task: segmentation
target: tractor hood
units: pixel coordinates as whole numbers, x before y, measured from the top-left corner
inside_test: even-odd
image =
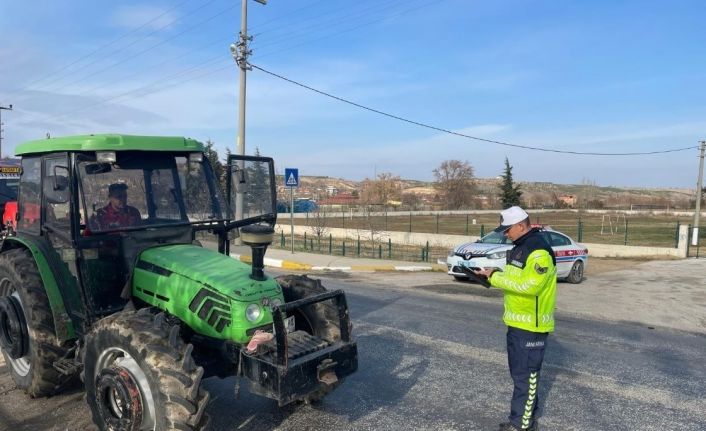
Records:
[[[248,341],[255,328],[272,324],[271,304],[284,299],[279,285],[274,279],[268,278],[262,281],[250,279],[251,266],[212,250],[187,244],[155,246],[143,251],[136,262],[132,283],[133,296],[170,313],[179,318],[198,333],[221,339],[228,339],[242,343]],[[255,313],[246,314],[246,308],[256,307]]]
[[[174,273],[213,289],[238,301],[249,301],[258,299],[263,296],[264,291],[272,291],[271,293],[279,291],[277,283],[270,279],[261,282],[250,279],[251,266],[210,249],[184,244],[154,247],[142,252],[137,263],[137,268],[146,269],[153,269],[166,275],[170,273]]]

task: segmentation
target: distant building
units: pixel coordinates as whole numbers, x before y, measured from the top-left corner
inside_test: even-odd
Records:
[[[359,197],[355,196],[351,193],[345,193],[341,192],[334,196],[331,196],[325,199],[320,200],[318,203],[319,206],[327,206],[333,208],[344,206],[357,205],[359,204]]]
[[[574,195],[561,195],[557,197],[558,201],[562,202],[567,206],[573,208],[576,206],[577,202],[577,197]]]
[[[327,185],[326,188],[326,194],[329,196],[334,196],[338,194],[338,188],[332,185]]]

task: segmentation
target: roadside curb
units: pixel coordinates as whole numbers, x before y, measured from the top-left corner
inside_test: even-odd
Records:
[[[447,272],[446,266],[437,264],[425,265],[395,265],[387,264],[365,265],[337,266],[318,266],[292,261],[268,258],[264,258],[264,266],[271,267],[304,271],[341,272],[419,272],[423,271],[430,272]],[[252,263],[251,257],[247,255],[231,254],[230,256],[235,259],[248,264]]]

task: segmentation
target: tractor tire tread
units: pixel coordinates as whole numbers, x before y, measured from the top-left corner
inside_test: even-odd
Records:
[[[74,376],[65,376],[53,368],[53,363],[63,357],[69,349],[59,344],[56,338],[53,317],[48,298],[38,269],[33,256],[27,249],[15,248],[0,254],[0,265],[2,271],[15,278],[21,290],[18,292],[22,300],[22,306],[25,312],[30,338],[30,350],[36,351],[36,360],[31,363],[30,368],[31,378],[23,388],[32,398],[50,396],[59,392]],[[1,296],[11,292],[0,292]]]
[[[181,339],[171,339],[168,335],[172,333],[173,326],[169,324],[162,313],[157,313],[152,309],[143,309],[138,311],[126,311],[114,314],[101,320],[87,336],[87,361],[91,360],[90,356],[95,355],[104,333],[109,333],[121,338],[137,352],[149,369],[145,370],[151,383],[153,395],[156,387],[155,404],[164,403],[157,415],[164,415],[165,426],[169,429],[178,429],[188,431],[203,430],[205,425],[202,420],[206,406],[210,398],[207,391],[200,387],[203,375],[203,367],[186,368],[184,364],[193,362],[186,359],[191,355],[192,348]],[[100,423],[100,418],[90,401],[94,422]],[[95,390],[90,390],[87,380],[87,393],[93,394]],[[93,371],[93,366],[87,363],[86,367]],[[93,378],[87,374],[86,379]]]

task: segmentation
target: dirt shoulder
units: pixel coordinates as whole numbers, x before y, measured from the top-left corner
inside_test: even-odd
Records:
[[[706,261],[701,259],[661,260],[590,259],[585,280],[580,284],[560,283],[557,298],[557,308],[559,312],[580,314],[607,320],[633,322],[650,326],[659,326],[706,334]]]

